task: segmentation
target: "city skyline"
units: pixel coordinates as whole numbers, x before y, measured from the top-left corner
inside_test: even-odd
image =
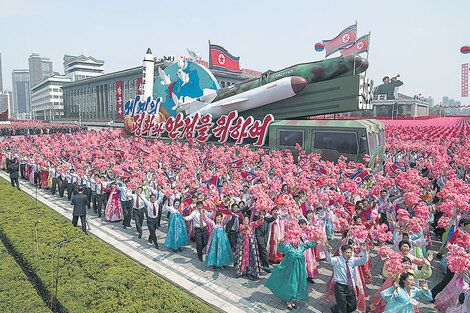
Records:
[[[468,105],[469,99],[460,97],[460,78],[461,63],[470,63],[470,56],[459,53],[460,46],[470,44],[470,38],[466,38],[466,30],[470,29],[470,24],[465,13],[470,7],[469,3],[452,3],[444,5],[436,1],[396,2],[394,6],[383,8],[372,6],[373,2],[362,2],[318,5],[308,2],[298,2],[295,7],[281,2],[270,2],[262,1],[250,5],[245,1],[221,6],[214,1],[198,4],[191,2],[185,2],[176,8],[160,14],[156,4],[145,4],[148,9],[139,11],[138,23],[133,14],[126,13],[145,5],[140,1],[130,3],[124,1],[93,3],[93,10],[86,10],[93,2],[85,1],[79,5],[50,1],[56,5],[45,8],[31,0],[4,4],[5,9],[0,13],[2,29],[0,33],[8,42],[17,43],[2,50],[3,76],[8,78],[14,69],[28,69],[28,57],[34,52],[53,61],[54,70],[63,74],[62,57],[66,54],[91,56],[105,61],[105,72],[108,73],[141,65],[142,58],[147,48],[151,48],[155,56],[187,56],[186,48],[198,50],[204,59],[208,60],[208,40],[223,46],[234,55],[239,56],[241,64],[246,68],[263,71],[280,69],[298,63],[324,59],[324,52],[315,52],[314,43],[334,37],[344,28],[358,21],[358,37],[371,31],[371,37],[368,76],[373,79],[376,86],[380,84],[383,76],[393,76],[399,74],[404,83],[399,92],[411,96],[420,94],[425,97],[432,96],[438,104],[445,95]],[[19,17],[24,21],[13,34],[6,26]],[[34,30],[30,26],[44,16],[54,17],[41,21],[41,26]],[[11,79],[4,79],[4,89],[11,89]],[[74,12],[70,16],[60,12]]]

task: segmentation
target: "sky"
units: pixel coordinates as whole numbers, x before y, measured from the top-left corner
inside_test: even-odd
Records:
[[[391,1],[318,1],[312,0],[286,1],[270,0],[244,1],[159,1],[83,0],[79,1],[27,0],[0,0],[0,50],[2,61],[4,88],[11,88],[11,74],[14,69],[27,69],[30,53],[37,53],[52,60],[53,70],[63,74],[63,56],[82,54],[104,60],[106,73],[141,65],[146,49],[150,47],[155,57],[170,56],[187,56],[186,48],[197,50],[208,61],[208,40],[224,47],[233,55],[239,56],[242,67],[261,71],[281,69],[295,64],[325,59],[325,52],[315,52],[314,44],[323,40],[331,39],[348,26],[358,22],[358,37],[371,32],[368,77],[374,80],[374,85],[380,84],[383,76],[399,75],[404,84],[398,92],[408,95],[432,96],[437,104],[445,95],[470,105],[469,98],[460,98],[461,63],[470,63],[470,54],[460,54],[460,46],[470,45],[470,1],[399,0]]]

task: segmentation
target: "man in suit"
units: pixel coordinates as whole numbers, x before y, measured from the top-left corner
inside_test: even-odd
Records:
[[[239,232],[239,226],[243,223],[243,219],[233,216],[231,220],[226,224],[226,228],[225,228],[230,245],[232,249],[232,251],[235,251],[237,239]],[[233,203],[231,207],[231,211],[235,213],[245,213],[239,210],[239,206],[237,204]]]
[[[82,186],[78,186],[78,194],[73,195],[72,198],[71,203],[74,207],[73,212],[73,216],[72,223],[76,228],[77,226],[79,216],[81,220],[82,230],[86,234],[87,234],[86,225],[86,211],[88,203],[88,199],[86,195],[84,193],[84,187]]]
[[[17,188],[20,191],[18,178],[19,176],[19,168],[18,163],[16,158],[9,163],[8,169],[10,177],[12,187],[15,187],[15,183]]]
[[[275,217],[272,216],[266,217],[266,213],[263,209],[259,212],[259,216],[254,216],[254,221],[260,219],[264,219],[264,223],[260,226],[255,229],[255,235],[257,239],[260,260],[264,270],[270,274],[271,270],[268,262],[267,246],[269,234],[269,224],[275,220]]]

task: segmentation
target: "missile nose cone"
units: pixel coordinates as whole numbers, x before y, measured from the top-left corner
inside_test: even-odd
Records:
[[[291,79],[291,86],[294,93],[296,94],[303,90],[307,84],[307,82],[305,78],[297,76],[292,76]]]
[[[146,53],[147,54],[152,54],[152,52],[150,48],[149,47]]]

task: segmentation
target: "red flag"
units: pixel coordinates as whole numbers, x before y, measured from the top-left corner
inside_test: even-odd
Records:
[[[68,159],[69,157],[70,159],[70,154],[67,152],[63,150],[61,150],[60,155],[63,157]]]
[[[131,177],[131,172],[123,168],[122,168],[120,172],[119,176],[123,178],[127,178]]]
[[[256,177],[257,179],[257,175],[253,174],[255,173],[249,172],[241,172],[241,175],[243,179],[247,182],[252,182]]]
[[[230,169],[231,168],[238,168],[242,166],[243,162],[242,160],[238,160],[236,161],[235,161],[228,163]]]
[[[276,205],[284,205],[291,199],[290,195],[286,192],[285,192],[281,194],[274,203]]]
[[[136,154],[142,157],[147,157],[151,154],[150,153],[141,149],[137,149]]]
[[[124,155],[124,151],[116,150],[114,150],[113,153],[114,156],[120,158],[122,158]]]
[[[180,203],[179,210],[179,211],[181,214],[189,208],[189,207],[193,202],[193,200],[191,196],[189,195],[184,198],[184,200]]]
[[[361,37],[352,45],[346,48],[340,50],[342,56],[343,55],[347,55],[358,54],[369,51],[368,50],[369,40],[369,34],[368,34]]]
[[[330,40],[324,40],[322,41],[325,47],[326,57],[355,42],[356,40],[357,25],[353,24],[342,31],[339,35],[334,38]]]
[[[325,168],[319,164],[315,162],[312,165],[312,169],[317,171],[322,174],[326,174],[327,172]]]
[[[211,68],[218,70],[234,73],[241,73],[239,62],[239,57],[235,57],[230,54],[227,50],[222,47],[218,45],[210,44],[210,56]]]
[[[225,215],[229,215],[237,217],[243,219],[243,214],[240,212],[232,212],[231,210],[223,208],[219,208],[218,211],[219,212]]]

